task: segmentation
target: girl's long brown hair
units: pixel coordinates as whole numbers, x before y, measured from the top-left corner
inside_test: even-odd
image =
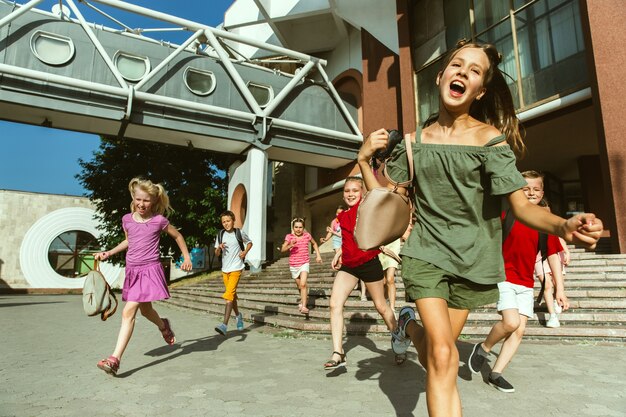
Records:
[[[522,158],[526,153],[526,147],[519,129],[519,120],[516,114],[512,96],[505,79],[504,73],[498,67],[503,57],[493,44],[472,42],[463,39],[458,41],[454,49],[450,51],[444,60],[441,71],[445,69],[453,58],[461,49],[471,47],[483,50],[489,59],[490,65],[484,76],[484,86],[486,91],[482,98],[473,102],[469,112],[470,116],[482,122],[493,126],[500,130],[506,137],[507,142],[513,150],[517,157]],[[424,128],[437,120],[438,114],[432,114],[424,124]]]

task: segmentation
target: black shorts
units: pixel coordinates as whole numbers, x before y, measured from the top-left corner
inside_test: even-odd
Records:
[[[384,276],[384,273],[378,256],[375,257],[363,264],[353,268],[347,267],[343,265],[341,266],[340,270],[348,273],[365,282],[374,282],[382,280]]]

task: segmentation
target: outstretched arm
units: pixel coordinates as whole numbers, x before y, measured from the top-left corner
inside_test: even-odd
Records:
[[[184,271],[192,271],[192,265],[188,249],[185,241],[181,233],[174,227],[169,223],[166,229],[166,233],[174,239],[178,246],[181,251],[184,260],[180,267]]]
[[[322,261],[322,260],[318,245],[314,239],[315,238],[311,238],[311,243],[316,254],[316,262],[321,263]]]
[[[603,229],[602,221],[590,213],[585,213],[576,215],[566,220],[549,212],[542,208],[529,202],[521,189],[509,194],[508,201],[515,218],[527,226],[536,230],[562,237],[566,242],[573,243],[587,247],[589,249],[594,249]]]
[[[125,240],[124,240],[115,247],[112,249],[108,251],[100,252],[93,255],[96,260],[103,261],[116,254],[124,251],[128,249],[128,241],[127,234],[125,231]]]

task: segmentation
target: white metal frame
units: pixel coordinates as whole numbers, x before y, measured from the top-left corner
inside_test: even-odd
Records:
[[[358,128],[324,70],[325,60],[218,29],[189,20],[180,18],[118,0],[90,0],[90,1],[141,15],[178,26],[178,28],[152,29],[132,29],[91,5],[88,0],[78,0],[82,3],[98,11],[124,28],[115,32],[147,38],[141,33],[152,31],[179,30],[195,31],[191,36],[134,86],[125,80],[93,32],[93,26],[88,24],[73,0],[60,0],[68,5],[92,42],[119,84],[119,88],[4,64],[0,64],[0,72],[17,76],[55,83],[72,87],[90,89],[122,97],[128,102],[124,118],[128,119],[132,111],[132,103],[135,98],[144,101],[162,105],[173,106],[183,109],[230,117],[240,120],[244,120],[266,129],[275,126],[300,132],[352,142],[361,142],[363,138]],[[184,50],[190,50],[196,53],[212,56],[208,52],[192,45],[205,40],[215,52],[250,109],[250,113],[167,97],[141,91],[148,81]],[[278,94],[262,109],[253,97],[233,63],[238,61],[231,59],[220,40],[238,42],[273,52],[305,64],[302,68]],[[311,125],[278,119],[271,119],[273,112],[303,78],[314,70],[318,71],[336,104],[352,129],[352,133],[344,133]],[[24,5],[18,5],[14,11],[0,20],[0,28],[32,9],[44,0],[32,0]],[[38,10],[36,11],[62,19],[67,18]],[[265,137],[266,131],[259,132],[261,137]]]

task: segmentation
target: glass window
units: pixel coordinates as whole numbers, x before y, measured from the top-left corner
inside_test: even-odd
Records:
[[[258,84],[252,82],[248,82],[247,86],[250,91],[260,107],[265,107],[272,100],[274,96],[272,88],[269,86]]]
[[[73,58],[75,51],[74,45],[71,39],[63,36],[45,32],[37,31],[31,36],[31,50],[39,60],[49,65],[53,65],[57,66],[65,64]]]
[[[566,1],[560,0],[548,1],[544,0],[530,6],[515,15],[522,82],[525,106],[566,91],[580,87],[587,83],[587,70],[584,51],[584,44],[580,19],[580,13],[577,1]]]
[[[203,96],[211,94],[214,90],[216,86],[215,76],[212,72],[196,69],[188,66],[184,74],[184,82],[188,89],[195,94]]]
[[[470,39],[471,35],[469,15],[470,5],[468,0],[446,0],[444,3],[444,9],[445,29],[447,49],[450,49],[454,47],[460,39]]]
[[[474,0],[474,5],[475,27],[477,32],[481,32],[500,21],[509,15],[509,2],[501,0]]]
[[[511,24],[508,19],[503,22],[478,36],[478,41],[494,44],[498,50],[502,55],[502,61],[499,66],[500,70],[505,73],[505,78],[513,96],[514,103],[517,109],[520,105],[520,100],[517,85],[517,68],[514,49]]]
[[[71,231],[63,233],[53,240],[48,251],[48,260],[53,269],[60,275],[70,278],[78,278],[86,275],[89,271],[93,269],[94,263],[93,253],[97,252],[99,248],[96,238],[88,232],[80,231]]]
[[[439,110],[439,92],[436,83],[436,78],[442,64],[442,60],[440,59],[420,70],[417,74],[417,78],[416,82],[417,86],[418,106],[417,112],[418,124],[421,125],[428,119],[428,117]]]
[[[150,62],[148,58],[130,54],[119,51],[114,55],[114,62],[116,67],[120,72],[122,74],[123,78],[129,81],[136,82],[140,81],[143,77],[149,73],[150,69]]]

